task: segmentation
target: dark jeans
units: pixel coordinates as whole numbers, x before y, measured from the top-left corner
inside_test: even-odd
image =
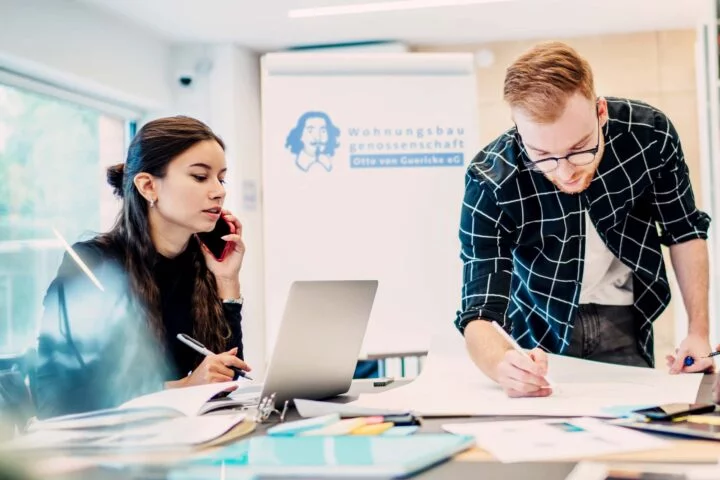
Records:
[[[569,347],[565,355],[596,361],[632,366],[651,367],[640,352],[637,339],[637,323],[632,306],[619,306],[588,304],[581,304],[576,317]]]

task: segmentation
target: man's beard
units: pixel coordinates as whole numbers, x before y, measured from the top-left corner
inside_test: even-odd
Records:
[[[317,156],[324,152],[325,150],[325,143],[319,142],[314,142],[310,144],[310,145],[313,151],[313,154]]]
[[[325,148],[325,144],[307,144],[303,149],[304,153],[308,156],[313,158],[315,160],[319,160],[320,156],[324,154]]]
[[[579,189],[566,190],[563,183],[556,179],[552,177],[551,181],[559,190],[566,194],[575,195],[581,193],[586,190],[589,186],[594,176],[594,171],[593,173],[584,175],[581,181]]]

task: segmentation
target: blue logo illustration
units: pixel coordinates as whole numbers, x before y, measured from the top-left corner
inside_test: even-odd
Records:
[[[339,144],[340,129],[333,124],[330,118],[326,113],[318,111],[309,111],[300,116],[295,127],[288,134],[285,146],[295,155],[295,164],[301,171],[308,172],[313,166],[318,165],[329,172],[333,169],[332,159]]]

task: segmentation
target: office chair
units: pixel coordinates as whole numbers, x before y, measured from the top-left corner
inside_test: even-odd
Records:
[[[28,379],[35,351],[30,348],[27,352],[10,355],[0,355],[0,417],[2,421],[0,437],[7,438],[13,436],[16,431],[23,431],[31,418],[35,416],[35,407],[28,384]]]

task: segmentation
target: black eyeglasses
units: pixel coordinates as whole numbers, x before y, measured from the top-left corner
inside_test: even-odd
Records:
[[[565,159],[570,164],[576,166],[583,166],[591,163],[594,161],[599,150],[600,138],[600,121],[598,115],[598,132],[597,145],[593,148],[576,152],[573,152],[561,157],[548,157],[535,161],[529,160],[529,156],[525,148],[521,137],[516,128],[516,140],[522,150],[528,159],[523,161],[526,167],[535,171],[545,173],[556,170],[561,159]]]

